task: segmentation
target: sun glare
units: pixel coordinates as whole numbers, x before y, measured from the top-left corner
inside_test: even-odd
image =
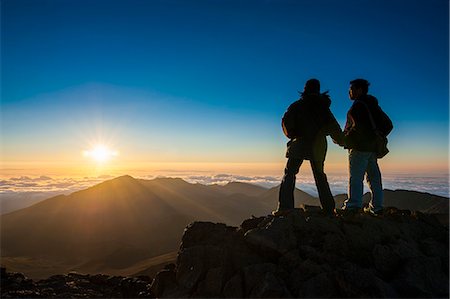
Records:
[[[87,151],[83,151],[83,155],[90,158],[99,163],[103,163],[108,161],[112,159],[114,157],[118,155],[118,151],[114,151],[103,145],[98,145]]]

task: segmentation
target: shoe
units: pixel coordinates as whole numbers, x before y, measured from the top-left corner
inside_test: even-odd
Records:
[[[330,211],[322,210],[321,213],[325,216],[330,218],[334,218],[338,216],[337,215],[336,209],[334,209]]]
[[[294,209],[286,209],[284,210],[280,210],[272,211],[272,215],[276,217],[283,216],[285,216],[294,211]]]
[[[342,209],[341,211],[341,215],[345,217],[346,216],[354,216],[358,214],[361,210],[358,208],[345,208],[347,209]]]
[[[383,209],[376,211],[375,211],[372,209],[368,207],[364,207],[363,212],[376,217],[377,216],[382,216],[383,214]]]

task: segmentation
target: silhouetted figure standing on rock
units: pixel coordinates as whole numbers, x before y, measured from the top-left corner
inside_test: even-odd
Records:
[[[344,203],[343,209],[352,212],[359,211],[362,207],[363,185],[364,176],[367,175],[367,180],[372,196],[367,212],[374,214],[382,214],[383,206],[382,178],[377,159],[376,130],[383,135],[387,136],[393,128],[392,122],[379,106],[378,101],[375,97],[368,94],[368,88],[370,84],[366,79],[357,79],[350,82],[349,96],[354,102],[347,114],[347,119],[344,131],[346,137],[345,140],[346,146],[349,150],[349,187],[348,198]]]
[[[272,213],[275,215],[279,215],[294,209],[294,195],[296,175],[304,160],[309,160],[311,165],[321,204],[324,212],[331,215],[334,214],[335,204],[324,170],[324,164],[327,148],[327,143],[326,136],[330,135],[336,143],[343,145],[344,136],[340,127],[335,118],[330,110],[331,100],[327,93],[320,93],[320,82],[316,79],[311,79],[306,82],[303,91],[299,100],[290,105],[287,111],[283,116],[282,125],[284,133],[290,140],[287,144],[287,148],[286,157],[288,158],[280,188],[278,209]]]

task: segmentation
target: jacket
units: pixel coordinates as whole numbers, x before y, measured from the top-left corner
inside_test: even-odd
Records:
[[[344,136],[340,127],[330,109],[331,100],[327,94],[303,94],[299,100],[290,105],[288,109],[295,109],[298,127],[298,136],[288,142],[287,147],[286,157],[291,158],[295,158],[311,160],[324,161],[326,156],[327,146],[326,136],[329,135],[339,144],[343,144],[344,140]]]
[[[386,136],[390,133],[393,127],[392,122],[382,110],[378,104],[378,100],[374,96],[366,95],[356,100],[355,100],[347,114],[347,119],[344,131],[346,147],[350,149],[354,149],[359,151],[376,152],[376,148],[375,130],[370,119],[369,112],[370,111],[379,132]]]

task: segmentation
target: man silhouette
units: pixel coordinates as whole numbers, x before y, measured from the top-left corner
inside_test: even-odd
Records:
[[[344,203],[343,210],[347,210],[351,212],[358,212],[362,207],[363,185],[364,175],[366,175],[368,184],[372,195],[367,212],[374,214],[381,214],[383,209],[383,198],[381,173],[377,161],[377,150],[375,134],[375,129],[371,120],[375,123],[378,131],[386,137],[393,128],[391,120],[384,114],[378,104],[378,100],[375,97],[368,94],[368,88],[370,84],[366,79],[356,79],[350,82],[349,97],[354,101],[347,114],[347,118],[346,125],[344,130],[346,147],[349,149],[349,189],[348,198]]]
[[[294,194],[296,175],[304,160],[309,160],[311,165],[312,170],[324,214],[334,215],[335,207],[334,199],[331,193],[326,174],[324,172],[324,164],[327,148],[327,143],[326,136],[330,135],[336,143],[343,145],[344,136],[340,127],[330,110],[331,101],[327,93],[320,93],[320,82],[316,79],[311,79],[306,82],[303,91],[299,100],[290,105],[283,118],[283,129],[290,140],[287,145],[286,157],[288,158],[280,188],[279,195],[279,203],[277,211],[272,212],[275,215],[280,215],[288,212],[294,208]],[[291,123],[290,128],[286,128],[289,116]]]

